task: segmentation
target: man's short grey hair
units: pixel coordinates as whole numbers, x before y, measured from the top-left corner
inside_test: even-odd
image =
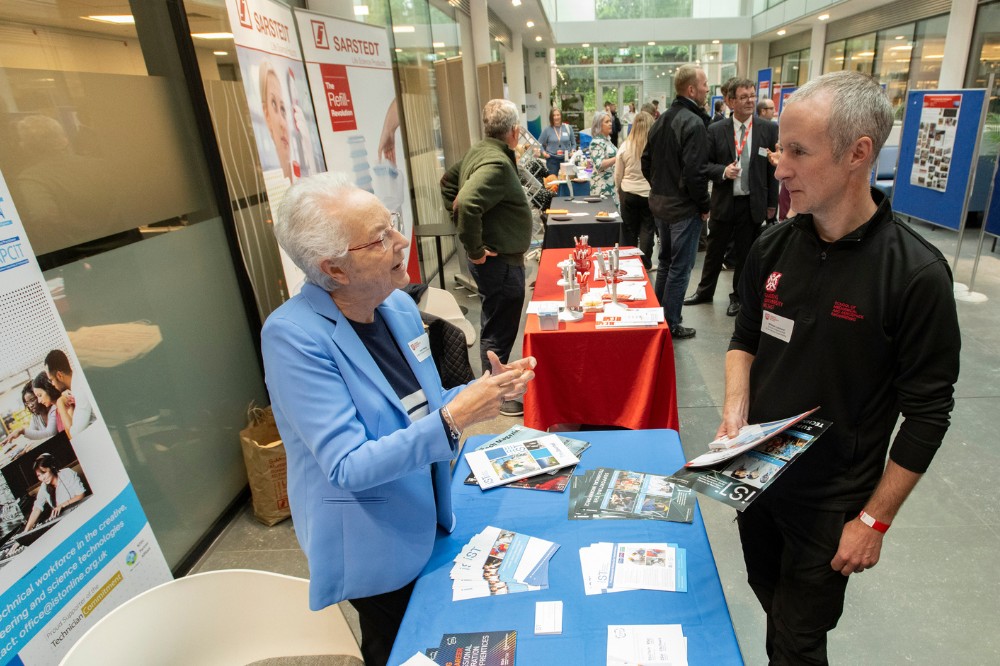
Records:
[[[511,132],[518,124],[518,113],[517,106],[511,101],[504,99],[493,99],[486,103],[483,112],[483,122],[485,136],[504,141]]]
[[[831,96],[830,113],[827,125],[828,134],[832,142],[834,158],[838,161],[856,140],[868,136],[872,141],[871,167],[876,164],[879,153],[893,127],[893,110],[886,94],[877,81],[868,75],[852,71],[838,71],[823,75],[806,83],[785,101],[784,108],[825,93]]]
[[[687,90],[689,86],[696,85],[698,73],[703,70],[695,64],[685,64],[678,68],[674,82],[676,94],[680,96],[686,96]]]
[[[335,214],[336,205],[348,192],[357,188],[347,173],[326,172],[300,180],[287,190],[274,221],[274,233],[279,244],[296,266],[302,270],[309,281],[328,291],[332,291],[339,285],[321,270],[321,264],[325,259],[341,260],[347,255],[348,241],[342,217]]]
[[[609,113],[605,111],[597,111],[593,118],[591,129],[591,134],[592,138],[596,138],[599,135],[603,135],[602,128],[602,122],[605,117],[610,117]]]

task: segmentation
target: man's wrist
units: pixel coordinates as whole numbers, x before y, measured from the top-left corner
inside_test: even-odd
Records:
[[[887,532],[890,526],[890,524],[879,521],[863,510],[862,510],[858,517],[862,523],[883,534]]]

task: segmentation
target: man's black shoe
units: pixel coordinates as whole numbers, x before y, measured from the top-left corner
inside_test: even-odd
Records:
[[[706,303],[711,303],[713,298],[696,293],[688,297],[683,300],[683,305],[694,305]]]
[[[726,312],[727,316],[731,316],[732,317],[737,315],[740,310],[740,303],[737,301],[732,301],[728,307]]]
[[[673,339],[677,340],[691,338],[695,336],[696,332],[695,328],[689,328],[678,325],[671,328],[671,334]]]

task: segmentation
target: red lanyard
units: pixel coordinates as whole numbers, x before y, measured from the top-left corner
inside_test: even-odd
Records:
[[[736,152],[736,161],[739,162],[747,140],[751,130],[753,121],[751,117],[746,125],[746,130],[742,142],[738,142],[736,138],[736,128],[734,123],[734,144]]]

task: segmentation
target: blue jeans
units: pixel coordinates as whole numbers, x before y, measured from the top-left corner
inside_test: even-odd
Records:
[[[697,215],[692,217],[670,222],[659,218],[655,219],[660,241],[655,291],[661,305],[668,325],[672,328],[680,324],[682,307],[697,254],[698,242],[702,225],[701,217]]]
[[[486,354],[488,350],[494,351],[502,363],[507,363],[518,332],[525,294],[525,270],[523,266],[510,265],[499,257],[488,257],[484,263],[479,265],[469,262],[469,269],[476,282],[482,306],[481,314],[480,355],[483,372],[491,367]]]

